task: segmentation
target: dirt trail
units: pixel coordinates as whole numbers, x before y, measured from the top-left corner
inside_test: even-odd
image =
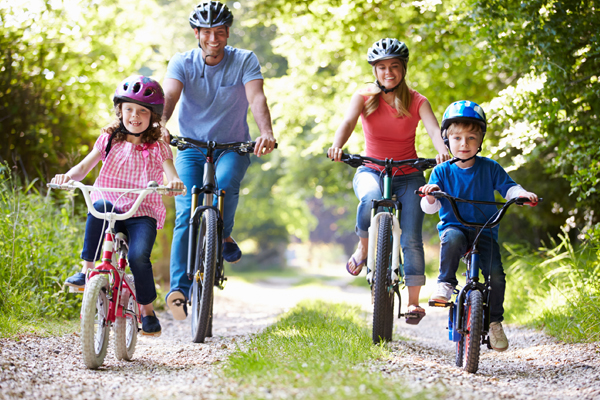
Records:
[[[267,283],[251,284],[233,279],[223,292],[216,292],[214,336],[204,344],[191,344],[189,321],[174,321],[168,313],[159,314],[164,331],[160,338],[139,338],[133,362],[116,361],[112,352],[112,342],[103,367],[95,372],[85,369],[79,353],[79,337],[75,334],[48,338],[26,337],[20,341],[0,340],[0,399],[28,398],[45,399],[122,399],[129,398],[160,399],[204,399],[221,398],[220,389],[211,378],[221,363],[238,344],[247,340],[250,335],[271,324],[280,313],[306,298],[319,298],[332,301],[344,301],[358,305],[366,310],[370,310],[370,294],[366,289],[347,286],[343,280],[328,281],[328,286],[291,286],[290,280],[273,280]],[[506,327],[511,347],[502,354],[483,349],[478,374],[467,374],[454,367],[454,351],[445,329],[447,314],[444,310],[427,309],[429,315],[417,326],[410,326],[399,320],[395,322],[395,338],[405,338],[391,343],[395,356],[387,363],[373,365],[372,369],[406,379],[414,390],[430,388],[449,399],[513,398],[524,399],[600,399],[600,344],[570,345],[558,342],[538,332],[518,327]]]

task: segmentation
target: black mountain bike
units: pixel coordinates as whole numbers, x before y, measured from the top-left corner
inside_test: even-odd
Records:
[[[479,364],[480,346],[485,343],[491,349],[489,337],[490,313],[490,304],[491,278],[488,274],[483,284],[480,282],[479,271],[481,267],[480,255],[478,244],[482,230],[492,228],[498,225],[512,204],[536,206],[527,198],[514,198],[504,203],[468,200],[453,197],[442,191],[435,191],[429,194],[438,199],[444,198],[448,200],[457,219],[462,225],[475,228],[476,234],[473,244],[462,259],[467,264],[466,283],[459,291],[455,290],[456,297],[455,302],[441,303],[430,299],[429,306],[438,307],[449,307],[449,339],[456,343],[456,365],[471,373],[476,372]],[[457,207],[457,202],[502,206],[485,223],[469,222],[463,219]],[[417,191],[415,193],[422,196],[423,192]]]
[[[403,282],[404,273],[400,242],[400,219],[402,204],[392,194],[393,167],[409,166],[421,171],[432,168],[436,165],[436,160],[423,158],[395,161],[391,159],[381,160],[359,155],[343,154],[341,160],[354,168],[370,163],[382,166],[386,169],[382,173],[383,184],[382,191],[382,200],[372,200],[371,223],[369,229],[369,244],[367,262],[367,280],[372,290],[372,301],[374,306],[372,339],[375,344],[385,341],[391,341],[393,332],[394,294],[398,295],[398,318],[406,315],[401,313],[401,300],[399,286]]]
[[[203,184],[201,188],[194,186],[191,191],[191,208],[187,265],[187,274],[192,283],[189,300],[191,304],[192,322],[192,337],[194,343],[203,343],[206,337],[212,337],[213,303],[213,287],[223,289],[226,281],[222,252],[223,212],[225,191],[219,189],[216,180],[215,170],[218,159],[214,160],[215,150],[223,149],[243,154],[254,152],[255,142],[240,142],[219,144],[213,141],[204,142],[182,137],[172,137],[171,144],[181,150],[193,148],[199,151],[207,159],[204,167]],[[215,195],[217,199],[217,207],[213,206]],[[201,149],[206,149],[205,155]]]

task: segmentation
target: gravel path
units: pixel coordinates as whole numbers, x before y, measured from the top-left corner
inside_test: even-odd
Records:
[[[159,314],[164,331],[160,338],[139,337],[133,362],[117,361],[112,352],[112,342],[102,368],[96,371],[87,370],[81,361],[79,339],[76,333],[60,337],[42,338],[26,336],[19,341],[0,339],[0,399],[30,398],[34,399],[205,399],[222,398],[220,389],[212,379],[226,357],[253,334],[272,323],[279,314],[305,298],[319,298],[332,301],[344,301],[356,304],[369,311],[370,297],[368,290],[342,285],[344,281],[329,281],[330,287],[316,286],[291,287],[286,279],[251,285],[238,280],[231,280],[225,290],[216,294],[214,336],[204,344],[191,344],[189,321],[174,321],[168,313]],[[536,331],[511,326],[505,327],[511,346],[504,354],[483,349],[478,374],[468,374],[454,367],[454,347],[447,337],[446,325],[447,311],[427,308],[428,316],[417,326],[410,326],[399,320],[395,321],[396,335],[405,339],[391,343],[394,357],[386,363],[374,364],[370,369],[408,380],[409,387],[414,390],[431,389],[443,398],[454,399],[508,398],[525,399],[600,399],[600,344],[570,345],[559,342]]]

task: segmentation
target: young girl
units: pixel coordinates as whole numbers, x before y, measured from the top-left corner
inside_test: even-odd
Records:
[[[161,135],[160,122],[163,110],[164,96],[161,86],[153,79],[137,75],[126,78],[117,88],[113,99],[117,119],[103,129],[92,150],[84,160],[64,174],[57,174],[51,183],[62,184],[72,180],[82,180],[102,159],[103,165],[94,186],[112,188],[146,188],[149,181],[163,182],[163,171],[166,175],[169,188],[185,189],[174,167],[172,153],[168,145],[160,139]],[[146,197],[131,219],[116,222],[116,231],[125,231],[129,239],[129,264],[135,280],[137,300],[142,309],[142,335],[160,336],[161,327],[151,304],[157,297],[150,258],[158,229],[163,227],[166,211],[159,194],[153,193]],[[82,255],[84,269],[66,280],[66,285],[80,287],[85,285],[86,271],[95,266],[95,261],[99,259],[102,249],[98,244],[102,239],[106,223],[88,214]],[[113,209],[113,204],[120,197],[115,209],[119,213],[128,212],[138,195],[113,192],[91,192],[92,200],[96,209],[101,212]]]
[[[392,38],[385,38],[374,43],[367,53],[367,60],[372,66],[376,81],[355,93],[342,123],[336,132],[332,146],[328,150],[328,156],[335,161],[341,161],[342,149],[352,134],[359,117],[361,117],[366,146],[366,155],[375,158],[400,160],[417,158],[415,143],[417,125],[421,120],[437,151],[436,160],[440,163],[450,158],[441,138],[439,126],[427,98],[408,87],[405,80],[410,52],[405,43]],[[425,310],[419,306],[420,287],[425,284],[425,265],[422,238],[422,226],[424,215],[419,206],[419,201],[412,193],[425,182],[423,173],[410,167],[394,168],[393,191],[403,205],[400,222],[402,231],[401,244],[404,255],[405,281],[409,294],[408,313],[415,317],[405,319],[408,324],[418,324],[425,314]],[[368,247],[368,230],[370,223],[371,200],[381,198],[380,174],[383,167],[370,165],[358,167],[353,182],[355,193],[360,201],[357,213],[356,233],[359,237],[358,247],[346,265],[347,271],[354,276],[358,275],[367,261]]]

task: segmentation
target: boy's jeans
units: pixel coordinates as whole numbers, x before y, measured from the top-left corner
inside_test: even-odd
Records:
[[[189,149],[178,152],[175,162],[175,166],[180,178],[187,188],[187,194],[175,197],[176,217],[171,250],[170,267],[170,290],[180,290],[187,298],[192,283],[187,276],[187,267],[189,224],[191,205],[191,190],[194,185],[201,189],[203,185],[203,175],[205,159],[196,149]],[[218,188],[226,191],[224,202],[224,217],[223,238],[230,237],[234,224],[234,216],[238,205],[240,186],[250,162],[249,154],[242,155],[229,151],[221,156],[224,150],[216,150],[214,154],[214,160],[218,162],[215,169]],[[215,196],[213,205],[217,206],[217,197]]]
[[[424,214],[420,206],[420,197],[413,192],[426,184],[422,171],[406,175],[396,175],[392,181],[392,190],[402,205],[402,211],[400,216],[401,238],[401,246],[403,251],[405,278],[405,286],[425,286],[425,266],[422,236],[422,229]],[[360,166],[357,171],[353,180],[354,191],[360,201],[357,212],[356,232],[359,237],[368,238],[368,229],[370,225],[371,213],[371,199],[381,200],[383,189],[381,185],[380,172],[371,168]]]
[[[480,255],[480,282],[484,282],[490,271],[490,256],[491,258],[491,280],[490,305],[491,309],[490,322],[499,322],[503,321],[503,305],[506,283],[505,275],[502,264],[498,245],[496,241],[483,233],[482,233],[479,240],[478,247]],[[450,227],[441,232],[440,265],[438,282],[450,283],[455,287],[458,283],[456,276],[460,260],[471,246],[475,238],[476,234],[475,230],[462,227]]]
[[[115,232],[122,232],[127,235],[129,248],[128,255],[129,266],[134,277],[137,302],[141,305],[151,304],[157,297],[150,257],[157,233],[157,223],[155,219],[147,216],[143,216],[115,222]],[[102,244],[105,231],[109,223],[97,218],[88,213],[82,254],[81,258],[86,261],[94,261],[99,260],[103,250]],[[94,207],[98,212],[112,211],[113,205],[106,200],[106,208],[102,199],[94,202]]]

